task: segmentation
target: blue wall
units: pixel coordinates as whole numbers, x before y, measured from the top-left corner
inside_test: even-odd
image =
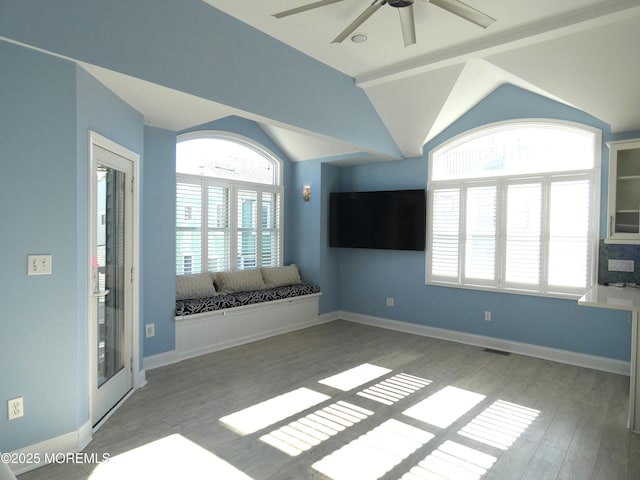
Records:
[[[425,254],[421,252],[395,252],[349,249],[340,249],[339,259],[340,308],[345,311],[527,343],[627,361],[630,357],[630,328],[629,313],[580,307],[575,300],[568,300],[510,294],[485,292],[425,285]],[[423,157],[403,161],[348,167],[341,169],[341,187],[343,191],[358,190],[404,188],[422,188],[426,186],[428,152],[444,141],[467,130],[492,122],[520,118],[551,118],[574,121],[602,129],[605,142],[610,138],[608,126],[582,112],[512,86],[503,86],[496,90],[465,115],[425,146]],[[395,308],[385,307],[385,297],[395,297]],[[607,157],[603,156],[603,185],[606,184]],[[484,322],[485,310],[491,310],[494,318],[491,322]],[[606,188],[601,197],[606,200]],[[603,206],[601,216],[607,215]],[[603,149],[605,156],[607,151],[603,143]]]
[[[0,300],[2,304],[0,347],[0,398],[2,402],[18,396],[24,397],[25,416],[9,422],[4,414],[0,415],[0,451],[9,451],[78,430],[88,420],[86,308],[88,259],[87,250],[87,227],[88,129],[93,128],[131,148],[142,147],[142,120],[138,114],[72,63],[0,41],[0,106],[0,160],[2,171],[0,178],[0,222],[4,227],[0,248],[0,261],[3,265],[0,280]],[[27,254],[53,254],[53,274],[49,276],[26,276]]]
[[[0,63],[3,67],[0,77],[0,160],[2,167],[0,178],[0,222],[3,230],[0,252],[1,269],[0,284],[2,333],[0,340],[0,451],[7,451],[76,429],[79,405],[77,369],[78,357],[78,323],[76,255],[77,239],[76,194],[77,167],[76,160],[76,130],[75,65],[4,43],[0,43]],[[51,276],[26,276],[27,254],[53,254]],[[6,415],[6,400],[19,396],[24,396],[25,417],[8,422]]]
[[[144,169],[142,173],[142,202],[143,220],[141,238],[141,253],[143,285],[141,304],[145,307],[141,319],[141,327],[148,323],[155,323],[155,336],[147,339],[142,334],[144,356],[175,350],[175,195],[176,191],[175,156],[176,133],[158,128],[145,127],[144,132]]]

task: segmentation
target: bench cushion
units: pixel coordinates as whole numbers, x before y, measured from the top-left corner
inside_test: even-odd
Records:
[[[176,316],[183,316],[219,310],[241,306],[311,294],[321,292],[320,287],[309,284],[298,284],[261,290],[219,295],[213,297],[196,299],[176,300]]]
[[[217,294],[213,281],[213,279],[210,273],[200,273],[202,274],[182,275],[176,275],[176,299],[181,300],[195,298],[207,298]]]
[[[301,284],[302,282],[297,266],[294,263],[288,266],[262,268],[262,275],[267,288],[273,288],[283,286]]]
[[[266,288],[260,269],[246,269],[248,270],[243,270],[228,272],[218,272],[216,275],[216,282],[220,293],[227,294],[251,291],[261,290]]]

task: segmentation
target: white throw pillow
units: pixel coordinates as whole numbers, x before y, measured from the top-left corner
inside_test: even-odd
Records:
[[[262,271],[263,278],[267,288],[273,288],[283,286],[293,285],[302,283],[302,282],[296,263],[288,266],[263,268]]]
[[[176,299],[178,300],[198,298],[205,298],[217,295],[212,279],[212,276],[208,273],[200,273],[202,274],[182,275],[176,275]]]
[[[218,272],[216,275],[216,280],[220,293],[232,293],[259,290],[264,290],[266,286],[263,280],[261,272],[259,269],[253,269],[249,270],[243,270],[232,272]]]

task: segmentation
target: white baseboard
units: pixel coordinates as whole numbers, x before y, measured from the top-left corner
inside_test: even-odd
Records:
[[[629,376],[630,372],[630,362],[564,350],[474,334],[410,323],[348,312],[341,311],[335,313],[338,318],[349,321],[392,330],[456,342],[480,347],[500,350],[587,368]]]
[[[143,362],[145,370],[150,370],[166,366],[178,362],[179,359],[176,350],[172,350],[170,351],[144,357]]]
[[[10,452],[12,457],[29,459],[29,463],[10,463],[9,465],[15,475],[19,475],[43,466],[47,464],[47,458],[56,454],[76,453],[81,451],[92,441],[92,428],[90,422],[88,421],[76,431],[71,432]]]
[[[332,312],[331,312],[318,315],[318,320],[317,324],[329,323],[330,322],[341,319],[340,314],[342,312],[336,311]]]
[[[144,368],[139,371],[137,376],[134,381],[133,390],[136,390],[145,386],[147,382],[146,379],[146,372]]]

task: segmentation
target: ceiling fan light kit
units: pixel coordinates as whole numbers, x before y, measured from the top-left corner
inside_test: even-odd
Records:
[[[370,17],[382,6],[387,5],[398,9],[401,29],[405,47],[416,43],[416,34],[413,8],[414,0],[375,0],[351,23],[331,42],[333,43],[341,43],[350,36]],[[488,28],[496,19],[458,0],[423,0],[456,15],[483,28]],[[340,2],[345,0],[320,0],[315,2],[274,14],[274,18],[282,18],[314,9]],[[352,42],[361,43],[354,39],[355,35],[351,36]]]

